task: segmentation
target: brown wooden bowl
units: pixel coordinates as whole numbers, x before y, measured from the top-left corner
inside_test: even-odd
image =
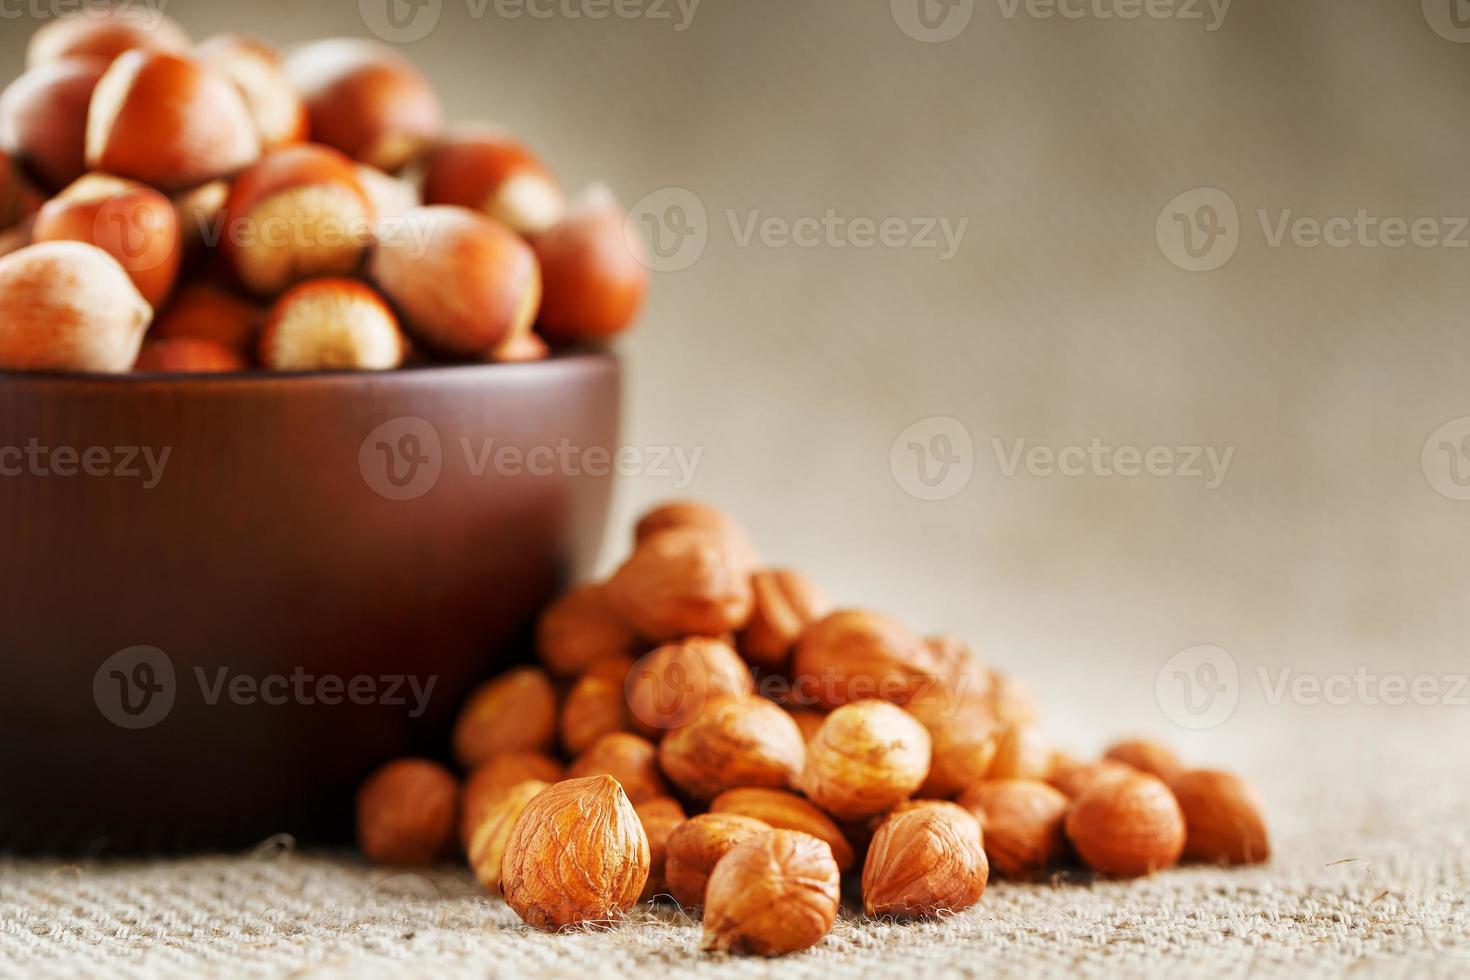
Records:
[[[0,849],[16,851],[153,851],[246,845],[280,832],[311,842],[348,838],[355,787],[375,765],[405,752],[444,757],[448,730],[465,693],[498,663],[527,655],[533,617],[600,541],[611,491],[610,469],[583,451],[617,447],[620,371],[608,354],[577,354],[535,364],[449,367],[366,375],[93,378],[0,374],[0,650],[8,670],[0,689]]]

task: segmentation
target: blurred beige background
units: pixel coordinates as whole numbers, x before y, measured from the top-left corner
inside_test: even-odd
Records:
[[[504,122],[538,146],[569,186],[602,179],[656,220],[684,218],[699,258],[658,274],[642,327],[620,345],[628,367],[628,443],[702,453],[692,486],[652,472],[622,482],[603,570],[618,560],[628,520],[652,500],[686,493],[715,499],[743,518],[770,558],[808,568],[843,602],[891,609],[922,629],[954,631],[1038,688],[1057,737],[1084,751],[1118,730],[1161,733],[1200,757],[1246,765],[1283,745],[1327,775],[1355,772],[1365,753],[1393,759],[1403,736],[1454,737],[1470,732],[1467,652],[1470,513],[1449,470],[1470,423],[1425,443],[1444,422],[1470,415],[1466,159],[1470,152],[1470,48],[1449,3],[1236,0],[1224,10],[1197,1],[1061,0],[1066,17],[1042,0],[922,0],[942,44],[924,40],[917,1],[666,0],[432,0],[395,9],[421,38],[402,46],[438,83],[453,117]],[[172,2],[165,8],[196,35],[241,28],[281,43],[386,26],[384,0]],[[1216,488],[1193,476],[1052,475],[1004,460],[1017,443],[1058,451],[1096,439],[1109,447],[1169,447],[1168,466],[1183,466],[1193,446],[1233,455]],[[1282,221],[1356,216],[1416,225],[1420,243],[1388,248],[1381,226],[1312,248],[1309,226],[1275,237]],[[829,213],[846,221],[898,219],[893,246],[856,247],[848,230],[799,247],[774,232]],[[911,440],[927,448],[945,425],[954,459],[943,500],[920,500]],[[1370,677],[1337,705],[1273,689],[1302,675],[1325,682],[1357,672]],[[35,21],[19,4],[4,7],[0,69],[13,76]],[[1237,671],[1232,712],[1228,679],[1169,658],[1201,644],[1222,648]],[[1435,685],[1426,705],[1380,704],[1384,674]],[[1180,221],[1220,231],[1201,271],[1188,271]],[[912,239],[936,221],[964,232],[951,256]],[[773,217],[772,234],[745,233]]]

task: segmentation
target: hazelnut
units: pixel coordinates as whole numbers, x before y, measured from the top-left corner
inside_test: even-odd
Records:
[[[1183,812],[1188,832],[1183,855],[1192,860],[1222,864],[1247,864],[1263,862],[1269,858],[1270,851],[1264,817],[1264,803],[1254,787],[1236,775],[1220,771],[1193,770],[1179,774],[1172,783],[1171,788]]]
[[[374,863],[405,866],[425,866],[450,856],[454,845],[459,788],[452,774],[440,765],[424,759],[406,758],[388,763],[376,771],[360,788],[356,800],[358,841],[363,854]]]
[[[820,728],[826,716],[822,713],[814,710],[802,709],[787,709],[789,713],[801,732],[805,742],[809,743]]]
[[[945,708],[936,703],[910,704],[908,710],[923,724],[931,736],[932,754],[929,773],[918,794],[924,798],[951,799],[974,783],[991,776],[1001,741],[1001,729],[984,707],[970,700],[952,708]]]
[[[489,128],[464,129],[442,139],[426,157],[423,196],[426,204],[455,205],[484,213],[522,235],[534,235],[547,231],[560,219],[566,207],[563,196],[551,172],[525,145],[507,134]]]
[[[1146,739],[1133,739],[1119,742],[1110,746],[1104,754],[1104,759],[1122,763],[1142,772],[1151,774],[1168,783],[1184,772],[1185,768],[1175,753],[1168,747],[1158,742]]]
[[[99,58],[77,57],[48,62],[30,69],[9,85],[0,96],[0,149],[18,159],[38,181],[51,191],[59,190],[81,177],[86,172],[85,155],[86,121],[92,94],[109,62]]]
[[[808,626],[796,647],[793,662],[794,690],[828,708],[875,697],[901,705],[929,690],[937,681],[937,664],[922,640],[895,619],[875,612],[845,610],[832,613]]]
[[[569,754],[577,756],[605,734],[630,730],[631,724],[625,694],[625,680],[633,661],[622,656],[597,662],[573,686],[563,702],[559,724],[562,745]]]
[[[776,668],[784,666],[795,644],[807,627],[830,612],[831,604],[824,592],[803,574],[791,570],[775,569],[757,572],[751,579],[754,604],[750,620],[739,641],[740,650],[747,660],[757,666]]]
[[[840,901],[840,874],[826,843],[803,833],[786,830],[771,830],[740,843],[720,859],[709,878],[705,902],[703,948],[707,950],[767,956],[775,956],[807,949],[819,943],[832,929]]]
[[[15,370],[47,370],[124,373],[132,368],[153,312],[117,260],[93,245],[75,242],[51,242],[27,246],[0,259],[0,368]]]
[[[1035,780],[1007,779],[977,783],[963,793],[956,802],[974,815],[981,825],[986,854],[998,872],[1008,878],[1021,879],[1041,874],[1058,865],[1067,851],[1063,823],[1071,802],[1066,795],[1049,784]]]
[[[393,174],[416,157],[438,134],[442,126],[442,111],[438,98],[425,78],[411,63],[384,44],[356,39],[331,39],[308,44],[294,51],[284,65],[285,73],[307,103],[312,139],[337,149],[356,160]]]
[[[882,701],[859,701],[837,709],[829,715],[808,747],[801,785],[807,796],[818,806],[840,820],[850,820],[884,812],[909,798],[924,782],[930,765],[931,739],[921,724],[901,709]]]
[[[1172,867],[1177,863],[1185,845],[1186,833],[1184,817],[1178,803],[1166,784],[1154,776],[1140,773],[1092,781],[1075,802],[1066,819],[1066,833],[1077,853],[1094,871],[1116,877],[1137,877]]]
[[[1036,727],[1028,724],[1012,724],[1002,728],[998,734],[995,753],[987,778],[994,779],[1045,779],[1050,772],[1052,750],[1049,742]]]
[[[492,893],[500,893],[501,871],[506,848],[514,825],[531,801],[551,784],[538,780],[528,780],[512,786],[497,799],[480,810],[466,841],[466,850],[469,864],[477,879]]]
[[[668,841],[673,831],[687,819],[683,808],[678,801],[670,797],[655,797],[635,806],[635,810],[642,824],[649,842],[650,854],[650,873],[641,898],[647,901],[667,892],[668,887],[665,872],[668,853]]]
[[[268,150],[305,140],[309,130],[309,119],[304,101],[286,77],[279,53],[266,42],[241,35],[225,33],[206,39],[194,49],[195,56],[235,84],[243,95],[263,147]]]
[[[161,340],[185,338],[211,341],[224,346],[241,355],[252,349],[262,314],[255,305],[209,283],[195,282],[182,285],[158,316],[148,336]]]
[[[232,184],[229,180],[219,179],[174,195],[173,202],[183,249],[187,256],[219,245],[223,231],[223,217]]]
[[[1137,772],[1132,767],[1113,760],[1103,760],[1095,762],[1083,762],[1068,758],[1058,759],[1054,757],[1046,780],[1074,801],[1094,781],[1101,778],[1111,778],[1128,775]]]
[[[470,774],[464,784],[462,795],[460,839],[467,848],[470,836],[489,808],[505,796],[511,788],[523,782],[534,781],[553,783],[564,778],[561,765],[548,756],[532,752],[502,752],[494,755]]]
[[[670,894],[683,908],[692,909],[703,905],[708,877],[719,860],[741,841],[770,832],[771,828],[760,820],[731,813],[708,813],[696,816],[677,826],[668,838],[665,877]]]
[[[710,812],[736,814],[757,819],[773,828],[798,831],[811,835],[828,843],[840,872],[845,873],[852,868],[855,857],[853,849],[840,828],[824,813],[804,798],[785,790],[749,787],[728,790],[715,797],[710,806]]]
[[[759,697],[724,698],[713,702],[690,723],[669,733],[659,745],[659,759],[664,773],[689,796],[706,802],[725,790],[744,787],[790,788],[801,775],[806,748],[797,725],[781,707]]]
[[[607,923],[620,918],[638,902],[650,870],[649,842],[636,812],[616,780],[606,775],[566,780],[546,788],[522,811],[506,844],[501,869],[501,888],[507,903],[529,925],[547,932],[585,923]]]
[[[687,635],[718,636],[743,628],[749,620],[754,602],[749,578],[750,570],[738,551],[724,536],[693,528],[673,528],[647,538],[607,583],[607,597],[619,614],[641,634],[657,642]]]
[[[974,701],[983,703],[993,696],[993,674],[974,653],[968,644],[954,636],[936,635],[923,639],[930,653],[941,681],[933,696],[941,697],[953,703]]]
[[[660,647],[638,661],[627,674],[626,687],[627,704],[634,724],[647,734],[656,735],[688,724],[700,715],[713,700],[723,697],[742,697],[753,693],[754,683],[747,666],[726,642],[701,637],[692,638]]]
[[[33,35],[27,47],[27,66],[34,67],[61,59],[81,56],[96,57],[110,61],[126,51],[136,49],[181,53],[189,47],[189,38],[176,21],[155,10],[122,5],[112,10],[89,8],[83,12],[48,22]]]
[[[542,662],[553,675],[566,678],[579,676],[600,661],[624,657],[633,651],[636,641],[634,633],[613,608],[600,584],[586,584],[573,589],[552,603],[541,616],[537,628],[537,648]]]
[[[538,320],[539,332],[554,345],[604,341],[626,330],[642,307],[650,274],[641,250],[641,240],[625,233],[626,214],[604,187],[597,189],[572,206],[556,224],[530,239],[542,267],[544,294]]]
[[[533,333],[527,333],[508,338],[492,349],[487,358],[493,363],[508,364],[530,363],[545,360],[552,355],[549,346],[540,337]]]
[[[154,339],[145,343],[133,368],[134,373],[192,374],[231,373],[247,370],[247,363],[234,351],[216,342],[197,338]]]
[[[390,370],[402,365],[407,343],[389,306],[369,287],[355,280],[324,278],[297,285],[277,301],[259,338],[259,360],[263,366],[277,371]]]
[[[698,528],[724,536],[753,567],[757,563],[756,554],[742,526],[723,510],[703,502],[692,500],[676,500],[666,502],[644,513],[635,524],[634,547],[642,544],[659,532],[676,528]]]
[[[232,83],[192,59],[173,54],[132,50],[118,56],[96,84],[89,107],[86,134],[86,160],[88,168],[138,180],[164,190],[183,190],[240,171],[255,161],[260,153],[259,139],[243,97]]]
[[[521,668],[506,673],[482,685],[471,694],[461,711],[453,732],[454,755],[464,769],[474,769],[499,752],[521,750],[548,751],[554,742],[557,710],[556,695],[549,678],[539,669]]]
[[[968,909],[978,902],[985,889],[990,871],[978,821],[970,812],[952,802],[924,801],[901,805],[880,824],[869,847],[862,876],[862,891],[866,915],[912,918]]]
[[[93,173],[79,179],[38,211],[32,230],[33,242],[69,240],[90,243],[112,255],[129,274],[145,300],[155,308],[163,303],[177,280],[182,252],[180,235],[173,203],[161,193],[134,182]]]
[[[423,205],[416,187],[407,180],[390,175],[369,165],[358,163],[354,168],[359,182],[378,216],[380,228],[385,221],[392,222],[401,221],[411,211]]]
[[[1011,724],[1034,724],[1039,716],[1034,697],[1028,686],[1017,679],[998,671],[991,671],[988,700],[990,711],[999,722]]]
[[[618,781],[631,800],[638,803],[660,796],[668,795],[668,787],[659,769],[657,748],[649,741],[639,736],[624,732],[613,732],[601,737],[576,758],[568,770],[569,777],[581,777],[601,774],[610,775]]]

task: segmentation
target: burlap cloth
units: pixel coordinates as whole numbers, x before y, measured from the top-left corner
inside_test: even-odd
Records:
[[[73,863],[13,859],[0,861],[0,971],[22,975],[77,973],[130,976],[326,974],[330,975],[573,976],[685,974],[733,977],[1019,975],[1062,971],[1082,975],[1355,973],[1462,976],[1470,972],[1470,858],[1464,805],[1470,797],[1460,760],[1412,753],[1403,765],[1372,764],[1345,780],[1301,760],[1257,776],[1270,802],[1277,856],[1265,867],[1237,870],[1187,868],[1135,883],[1090,882],[1083,878],[1025,886],[993,881],[979,908],[941,921],[907,925],[865,921],[846,912],[829,939],[809,953],[771,962],[702,955],[697,924],[673,907],[648,910],[616,929],[546,937],[524,928],[509,909],[456,869],[393,876],[364,866],[349,854],[301,853],[282,841],[264,842],[254,853],[163,862]]]

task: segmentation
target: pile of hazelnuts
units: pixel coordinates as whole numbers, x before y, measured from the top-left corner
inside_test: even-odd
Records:
[[[306,44],[283,56],[263,41],[228,33],[193,44],[178,24],[154,9],[136,5],[110,11],[93,8],[46,24],[29,40],[26,71],[0,94],[0,370],[115,373],[382,370],[437,360],[511,362],[539,360],[555,347],[602,342],[629,327],[643,301],[648,275],[636,236],[625,236],[625,214],[600,186],[569,202],[549,169],[520,140],[491,126],[445,128],[439,98],[421,73],[395,49],[367,40],[337,39]]]
[[[546,609],[536,630],[539,665],[512,668],[472,692],[453,731],[453,753],[464,780],[432,759],[399,759],[376,771],[360,789],[357,818],[360,849],[374,863],[422,866],[463,855],[480,881],[533,927],[551,931],[618,920],[643,901],[671,900],[703,917],[705,950],[768,955],[795,952],[819,944],[834,924],[845,890],[866,916],[914,919],[967,909],[979,902],[991,873],[1022,881],[1085,870],[1100,877],[1131,878],[1162,872],[1184,859],[1215,864],[1256,864],[1270,855],[1261,798],[1233,773],[1187,768],[1167,747],[1144,739],[1116,743],[1100,759],[1082,760],[1056,750],[1040,731],[1035,701],[1017,680],[990,667],[953,636],[923,637],[881,612],[834,608],[819,587],[798,571],[765,567],[742,528],[719,509],[689,501],[662,505],[638,521],[632,554],[607,581],[576,586]]]

